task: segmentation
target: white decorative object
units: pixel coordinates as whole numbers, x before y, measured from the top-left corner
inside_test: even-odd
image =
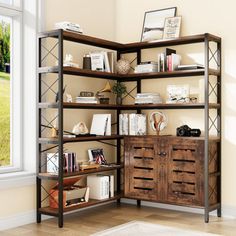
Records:
[[[168,85],[167,88],[167,103],[182,103],[189,102],[189,94],[190,92],[189,85]]]
[[[66,94],[66,102],[71,103],[73,100],[71,95],[70,94]]]
[[[123,58],[119,60],[118,60],[116,64],[116,69],[118,74],[128,74],[131,68],[130,62],[127,60]]]
[[[150,120],[150,125],[153,130],[157,132],[157,135],[159,135],[160,131],[161,131],[165,128],[166,128],[168,123],[168,119],[166,115],[163,112],[159,111],[154,111],[156,112],[152,112],[150,115],[149,122]]]
[[[77,135],[84,134],[88,134],[88,129],[85,123],[83,122],[79,122],[78,124],[73,127],[72,133],[76,134]]]

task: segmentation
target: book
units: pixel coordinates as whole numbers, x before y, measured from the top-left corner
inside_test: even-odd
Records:
[[[111,114],[94,114],[93,116],[92,123],[90,131],[90,134],[101,135],[111,135]]]
[[[104,57],[104,71],[109,72],[111,72],[110,65],[108,57],[108,53],[104,51],[103,53]]]
[[[78,170],[77,165],[76,153],[64,153],[63,156],[63,171],[66,173],[74,172]],[[47,173],[58,174],[59,170],[59,154],[57,153],[47,153],[46,162]]]
[[[66,21],[63,22],[59,22],[55,23],[55,29],[60,29],[72,31],[77,33],[81,33],[82,35],[83,31],[80,26],[79,24],[73,23]]]
[[[98,175],[92,175],[87,177],[87,186],[89,187],[90,191],[90,198],[92,199],[101,200],[109,198],[109,178],[108,176]]]
[[[129,133],[129,118],[128,114],[120,114],[119,117],[119,134],[122,135],[128,135]]]
[[[114,52],[107,52],[109,62],[110,70],[111,73],[115,73],[115,56]]]
[[[204,65],[198,64],[191,64],[187,65],[178,65],[177,69],[180,70],[189,70],[200,69],[204,69],[205,68]]]
[[[129,114],[129,135],[146,135],[146,115],[144,114]]]

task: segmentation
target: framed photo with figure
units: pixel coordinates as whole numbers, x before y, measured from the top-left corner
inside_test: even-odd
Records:
[[[175,17],[176,15],[177,7],[171,7],[173,8],[169,8],[151,11],[145,12],[144,20],[143,25],[141,40],[141,42],[146,41],[150,41],[159,40],[163,39],[163,35],[164,29],[165,19],[171,17]]]
[[[163,37],[163,39],[169,39],[178,38],[180,35],[181,20],[181,16],[177,16],[179,17],[174,17],[166,18],[165,21]]]
[[[95,164],[106,165],[107,163],[107,162],[105,158],[104,153],[102,148],[97,148],[93,149],[88,149],[89,161],[92,162],[97,163]]]

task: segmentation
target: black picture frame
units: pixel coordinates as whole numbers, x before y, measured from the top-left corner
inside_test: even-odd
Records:
[[[141,37],[141,42],[148,41],[161,40],[163,37],[164,28],[165,20],[168,17],[175,17],[177,12],[177,7],[169,7],[171,8],[167,8],[149,11],[145,12]],[[156,27],[155,25],[151,27],[149,25],[155,24],[156,22]],[[152,20],[156,21],[154,24],[152,21]]]

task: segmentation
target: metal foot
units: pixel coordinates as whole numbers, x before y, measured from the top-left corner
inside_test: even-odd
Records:
[[[205,223],[209,223],[209,214],[205,214]]]
[[[121,201],[120,199],[117,199],[117,205],[120,205]]]
[[[222,215],[221,207],[217,209],[217,216],[219,217],[223,216]]]
[[[137,206],[140,207],[141,207],[141,200],[137,200]]]
[[[37,223],[41,223],[41,214],[39,213],[37,213],[37,218],[36,216],[37,220]]]

